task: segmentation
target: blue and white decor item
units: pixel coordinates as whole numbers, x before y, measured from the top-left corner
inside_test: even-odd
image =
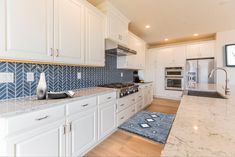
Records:
[[[142,111],[142,112],[137,113],[136,115],[131,118],[126,122],[119,127],[119,128],[129,132],[134,133],[152,140],[159,143],[164,144],[166,143],[168,136],[174,120],[175,118],[175,114],[167,114],[155,112]]]
[[[46,99],[47,93],[47,88],[46,77],[44,72],[43,71],[40,75],[39,84],[38,82],[37,90],[37,94],[36,92],[38,100],[41,100]]]
[[[111,83],[122,82],[133,82],[133,70],[123,70],[117,69],[117,60],[116,56],[106,55],[106,60],[105,67],[88,67],[70,66],[58,65],[40,64],[18,63],[4,62],[0,62],[0,73],[14,73],[14,83],[0,83],[0,100],[32,96],[36,96],[37,85],[39,81],[40,73],[44,72],[45,73],[48,91],[55,92],[59,92],[63,91],[74,90],[82,88],[93,87],[98,85],[102,85]],[[34,81],[27,81],[27,73],[33,73],[34,77]],[[81,80],[77,76],[79,72],[81,75]],[[121,73],[123,73],[123,77],[121,77]]]

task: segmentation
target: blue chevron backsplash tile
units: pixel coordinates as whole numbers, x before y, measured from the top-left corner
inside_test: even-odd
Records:
[[[36,64],[20,63],[0,62],[0,72],[7,72],[14,73],[14,83],[0,83],[0,100],[5,99],[10,99],[15,98],[32,96],[36,95],[36,89],[39,79],[40,73],[45,71],[47,84],[48,86],[48,90],[57,92],[60,91],[71,90],[89,87],[111,83],[120,82],[131,82],[133,79],[133,70],[120,70],[116,68],[117,62],[116,56],[106,56],[106,67],[84,67],[66,66],[56,65]],[[34,72],[34,82],[28,82],[27,80],[27,72]],[[81,80],[77,79],[77,72],[81,72],[82,76]],[[123,72],[124,76],[122,79],[120,73]]]

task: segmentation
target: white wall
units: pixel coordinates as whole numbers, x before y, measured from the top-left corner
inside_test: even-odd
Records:
[[[225,57],[224,46],[227,44],[235,44],[235,30],[229,30],[231,31],[218,32],[216,38],[216,48],[215,55],[217,63],[217,67],[225,67]],[[229,84],[231,85],[235,85],[235,66],[234,68],[230,67],[226,67],[228,71],[229,80]],[[217,83],[222,84],[224,84],[225,78],[225,74],[223,72],[219,71],[217,74]]]

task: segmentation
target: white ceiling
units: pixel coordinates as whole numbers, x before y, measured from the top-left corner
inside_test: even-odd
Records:
[[[193,33],[206,34],[213,33],[226,30],[235,29],[235,0],[108,0],[116,7],[125,15],[131,20],[130,30],[142,38],[148,43],[153,43],[161,41],[166,38],[173,39],[191,36]],[[102,2],[104,0],[88,0],[95,4]],[[151,29],[146,29],[144,26],[148,24],[151,25]]]

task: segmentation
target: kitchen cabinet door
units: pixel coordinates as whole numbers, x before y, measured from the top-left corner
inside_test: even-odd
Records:
[[[85,21],[84,17],[85,9],[84,4],[78,0],[58,0],[56,1],[55,2],[55,62],[65,63],[76,64],[84,64],[85,36],[85,30],[84,25],[85,27]]]
[[[41,128],[37,128],[36,130],[27,132],[24,133],[15,137],[9,137],[6,143],[7,143],[7,155],[5,156],[18,157],[29,157],[36,156],[47,157],[51,156],[56,157],[61,157],[65,156],[65,142],[64,125],[64,121],[60,121],[53,124],[50,124]]]
[[[172,66],[175,67],[185,67],[186,61],[186,50],[185,46],[177,46],[173,48],[172,49],[172,54],[171,52],[172,58]]]
[[[201,45],[200,50],[200,54],[202,58],[207,58],[214,57],[215,49],[215,45],[214,41],[209,41],[211,42],[207,42]]]
[[[139,65],[139,69],[145,69],[145,60],[146,56],[145,58],[146,52],[146,43],[145,42],[141,42],[140,47],[140,53],[138,55]]]
[[[93,146],[96,144],[97,140],[97,108],[93,108],[86,111],[81,112],[68,118],[68,123],[72,124],[71,125],[71,130],[70,134],[68,134],[68,141],[67,147],[68,145],[68,150],[67,150],[69,154],[66,156],[81,156]]]
[[[176,47],[164,48],[160,50],[161,56],[160,60],[164,61],[165,68],[166,67],[184,67],[186,62],[185,49],[185,47],[183,46],[178,46]]]
[[[128,36],[128,48],[129,48],[136,51],[138,53],[135,55],[131,55],[123,57],[126,59],[126,65],[122,65],[125,67],[128,69],[128,68],[131,69],[138,69],[138,63],[139,65],[138,60],[139,62],[138,57],[139,52],[140,54],[140,47],[139,43],[140,44],[138,40],[133,34],[129,33]]]
[[[122,45],[127,46],[128,44],[128,30],[129,20],[116,8],[108,1],[104,1],[104,2],[99,4],[97,7],[98,8],[103,11],[106,15],[106,38],[110,39],[117,42]]]
[[[151,84],[149,88],[150,92],[150,96],[149,100],[151,101],[149,103],[150,105],[153,101],[154,94],[152,93],[154,93],[153,84]]]
[[[200,45],[199,44],[196,44],[192,45],[188,45],[187,48],[187,59],[199,58],[200,56]]]
[[[103,139],[105,136],[109,135],[112,131],[116,129],[116,101],[113,101],[105,104],[101,104],[100,103],[98,112],[99,116],[99,140]]]
[[[114,11],[110,11],[108,14],[107,20],[108,22],[108,33],[107,31],[108,38],[112,39],[123,45],[126,45],[127,47],[128,41],[128,24],[129,22],[123,19]]]
[[[200,58],[207,58],[214,57],[215,45],[214,41],[210,41],[208,42],[198,43],[190,45],[187,46],[187,59]]]
[[[129,32],[128,37],[128,47],[131,49],[136,51],[138,53],[135,55],[124,56],[118,57],[118,60],[117,65],[118,69],[144,69],[145,67],[145,51],[146,47],[145,42],[144,42],[139,38],[133,34],[134,33]]]
[[[149,95],[148,97],[149,92],[147,87],[145,87],[144,90],[144,107],[148,105],[149,101]]]
[[[104,66],[105,64],[105,47],[104,49],[105,43],[105,18],[103,14],[96,10],[96,8],[92,7],[90,7],[86,9],[86,60],[86,65],[100,66]]]
[[[53,61],[53,14],[53,0],[38,0],[40,1],[32,0],[0,0],[0,35],[0,57],[10,59],[26,60],[37,61]]]
[[[146,85],[146,87],[144,89],[144,103],[145,107],[151,104],[153,100],[153,85],[152,84],[150,85]]]

